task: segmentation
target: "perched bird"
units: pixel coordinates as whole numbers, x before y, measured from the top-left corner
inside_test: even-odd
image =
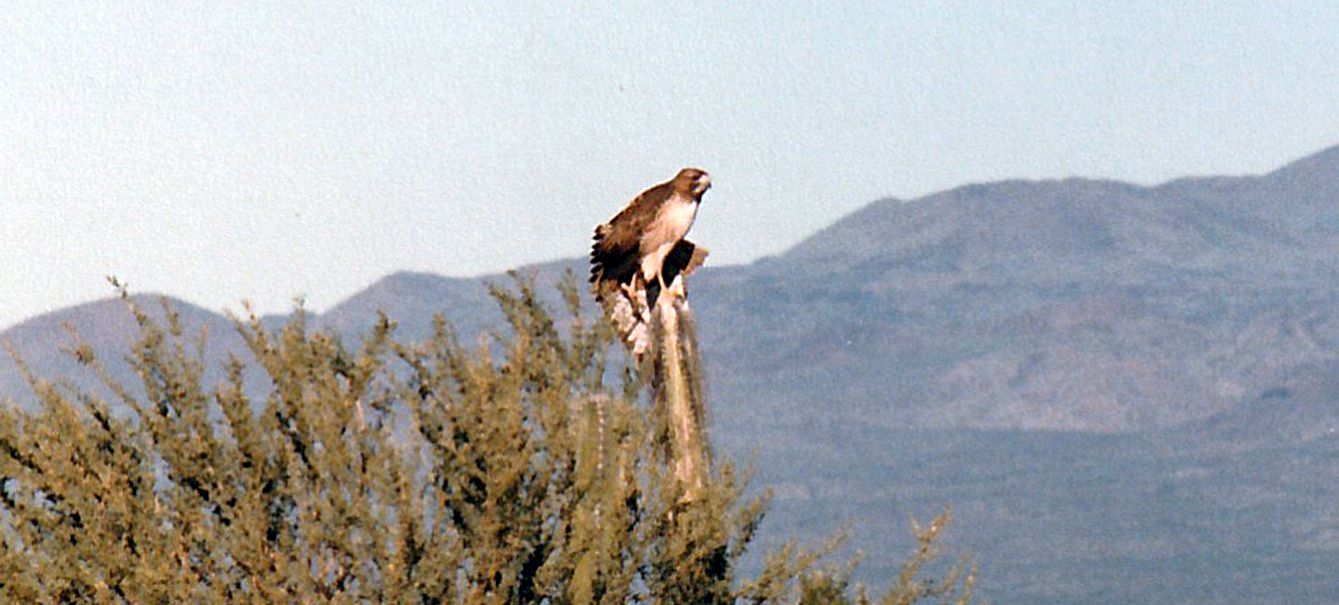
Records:
[[[611,319],[626,345],[640,359],[649,348],[652,311],[664,292],[672,298],[684,299],[685,293],[681,276],[689,273],[704,262],[708,250],[684,239],[692,225],[703,194],[711,185],[709,174],[697,168],[684,168],[672,180],[652,187],[639,195],[609,221],[596,227],[591,254],[591,280],[597,301],[605,304]]]
[[[684,168],[670,181],[656,185],[640,194],[610,220],[596,228],[591,254],[591,281],[595,288],[597,299],[602,299],[612,286],[644,287],[648,305],[654,306],[660,293],[672,284],[674,277],[687,266],[671,264],[666,272],[666,261],[678,245],[680,249],[677,256],[687,256],[681,260],[690,261],[694,255],[694,246],[684,238],[694,221],[702,196],[711,186],[710,176],[704,171],[696,168]],[[682,249],[681,242],[687,244],[688,250]]]

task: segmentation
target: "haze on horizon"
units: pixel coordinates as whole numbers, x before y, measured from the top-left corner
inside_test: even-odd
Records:
[[[1151,184],[1185,175],[1261,173],[1339,142],[1339,6],[1295,2],[1254,7],[1205,2],[1057,2],[943,6],[938,3],[683,3],[628,6],[464,3],[363,6],[341,2],[298,2],[275,6],[88,2],[10,6],[0,19],[0,329],[39,313],[111,294],[103,276],[116,274],[138,292],[160,291],[215,309],[247,298],[264,312],[283,311],[300,294],[318,311],[397,269],[466,276],[585,253],[591,228],[644,188],[692,163],[712,171],[715,183],[693,232],[720,264],[745,262],[782,250],[835,219],[879,197],[908,198],[962,184],[1008,178],[1102,177]]]

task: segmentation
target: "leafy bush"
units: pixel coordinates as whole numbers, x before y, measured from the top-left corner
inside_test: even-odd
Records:
[[[411,345],[393,339],[394,323],[383,317],[352,351],[331,334],[310,331],[300,309],[282,330],[269,331],[255,315],[237,322],[255,367],[233,358],[227,365],[228,380],[216,386],[202,384],[202,351],[169,307],[160,322],[127,300],[142,332],[128,356],[141,384],[133,389],[111,378],[90,346],[76,342],[69,352],[103,379],[108,397],[37,379],[23,369],[42,406],[36,414],[0,405],[0,601],[20,603],[834,603],[867,602],[862,590],[849,591],[849,569],[819,568],[822,551],[787,545],[767,555],[757,577],[740,577],[740,563],[767,509],[767,497],[745,498],[740,472],[720,461],[688,499],[662,441],[666,433],[635,368],[610,367],[612,335],[603,322],[582,318],[576,287],[569,281],[562,289],[572,315],[560,322],[538,302],[532,283],[520,279],[514,289],[493,289],[511,331],[471,346],[460,342],[439,316],[432,339]],[[920,546],[881,603],[911,603],[925,597],[966,603],[973,577],[960,563],[938,582],[920,581],[920,566],[931,559],[946,515],[919,532]],[[246,373],[258,367],[269,379],[269,390],[258,398],[244,388]]]

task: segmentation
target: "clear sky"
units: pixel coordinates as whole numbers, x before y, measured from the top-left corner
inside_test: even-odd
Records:
[[[719,263],[739,263],[782,251],[811,232],[881,196],[911,197],[973,181],[1082,175],[1152,183],[1187,174],[1255,174],[1339,142],[1339,4],[1322,2],[907,2],[369,3],[8,2],[0,14],[0,329],[37,313],[111,294],[103,276],[116,274],[138,291],[166,292],[218,310],[249,298],[263,311],[284,311],[299,294],[318,312],[396,269],[468,276],[586,252],[590,230],[638,192],[691,163],[711,171],[715,180],[693,232]]]

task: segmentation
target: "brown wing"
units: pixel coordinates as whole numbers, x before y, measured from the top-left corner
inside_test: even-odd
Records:
[[[635,276],[639,265],[641,239],[662,206],[672,193],[671,183],[663,183],[647,190],[638,196],[608,222],[596,228],[590,257],[591,263],[590,281],[594,284],[597,298],[601,298],[607,285],[630,283]]]

